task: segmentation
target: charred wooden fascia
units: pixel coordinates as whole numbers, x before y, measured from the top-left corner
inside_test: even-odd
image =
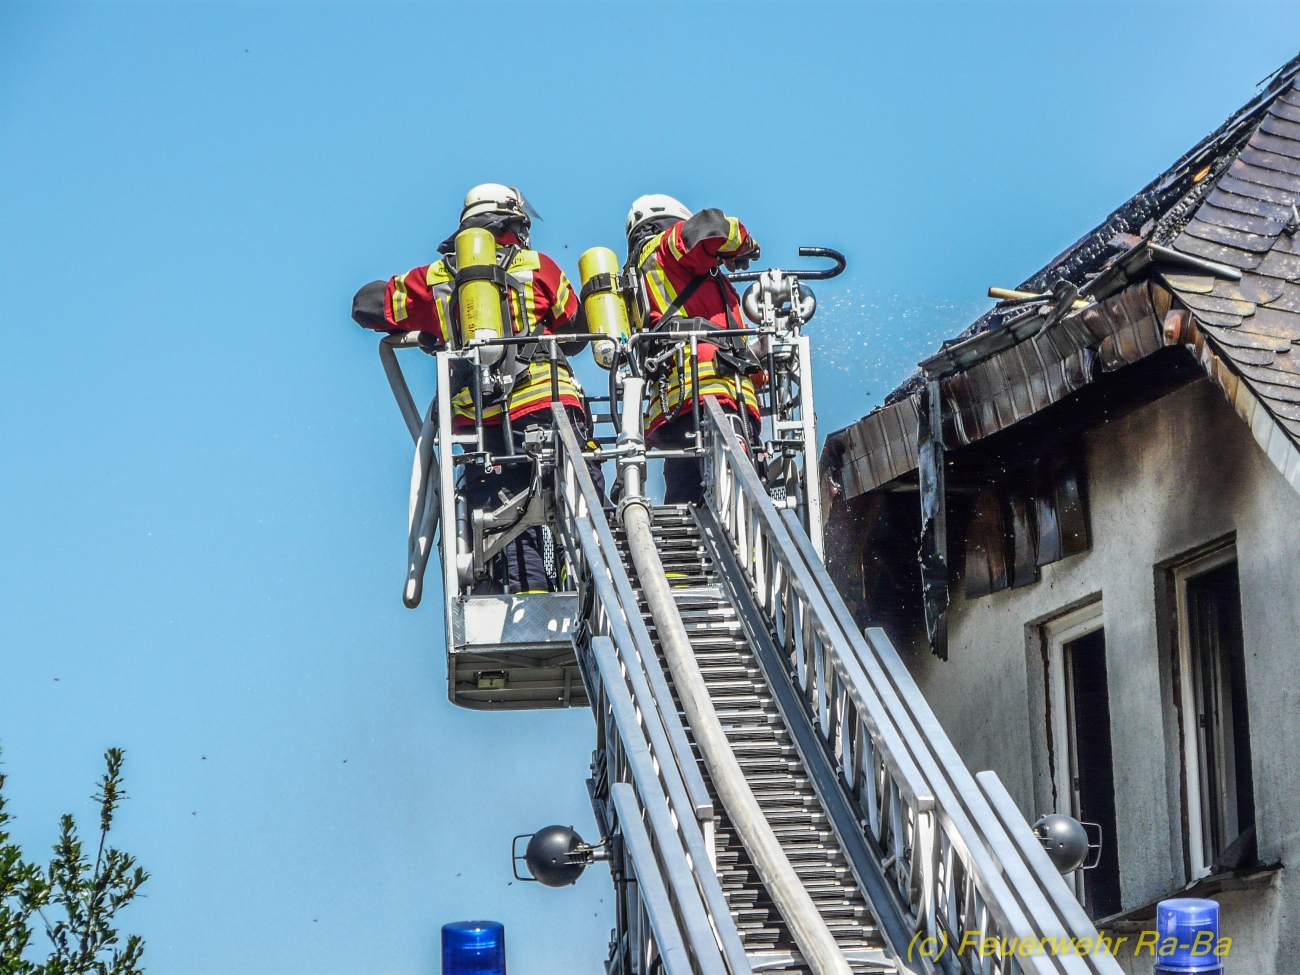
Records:
[[[918,449],[921,520],[921,537],[919,553],[925,621],[931,652],[945,661],[948,657],[946,614],[949,602],[949,587],[947,545],[947,509],[945,485],[945,453],[943,441],[943,421],[942,398],[938,376],[928,381],[922,398],[918,429]]]

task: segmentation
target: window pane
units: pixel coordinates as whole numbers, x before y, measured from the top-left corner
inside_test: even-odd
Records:
[[[1086,910],[1094,920],[1120,911],[1119,861],[1116,838],[1115,796],[1104,631],[1098,630],[1066,645],[1071,680],[1075,762],[1075,788],[1080,820],[1100,825],[1103,836],[1102,856],[1097,867],[1084,872]]]
[[[1197,711],[1200,788],[1203,811],[1204,855],[1207,862],[1221,862],[1235,840],[1254,826],[1253,781],[1237,564],[1232,562],[1193,578],[1187,584],[1188,632],[1190,636]],[[1241,865],[1243,850],[1235,850],[1230,858],[1237,862],[1220,864],[1229,868]]]

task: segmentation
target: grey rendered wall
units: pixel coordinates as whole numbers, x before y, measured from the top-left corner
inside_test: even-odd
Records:
[[[1300,865],[1300,569],[1300,498],[1273,468],[1215,386],[1201,380],[1086,436],[1092,550],[1044,568],[1037,584],[967,602],[956,592],[950,614],[950,661],[941,663],[920,646],[903,655],[968,766],[996,770],[1028,819],[1051,810],[1051,781],[1045,739],[1047,715],[1038,624],[1100,595],[1104,606],[1123,902],[1126,910],[1173,891],[1185,883],[1177,726],[1169,664],[1168,617],[1160,564],[1235,531],[1238,551],[1260,857]],[[1270,893],[1223,895],[1225,928],[1258,966],[1259,951],[1284,960],[1300,951],[1300,883],[1288,883],[1286,870]]]

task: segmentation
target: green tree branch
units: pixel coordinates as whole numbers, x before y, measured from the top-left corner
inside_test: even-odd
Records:
[[[106,771],[93,798],[100,806],[100,832],[93,862],[87,857],[71,814],[61,817],[59,838],[46,871],[26,862],[3,828],[9,818],[4,809],[4,776],[0,774],[0,975],[139,975],[145,942],[135,934],[119,947],[119,934],[114,924],[116,913],[134,899],[149,876],[130,855],[106,844],[119,803],[128,798],[122,786],[123,749],[110,749],[105,753]],[[39,915],[52,948],[44,964],[24,960],[30,946],[32,914]],[[47,909],[61,913],[52,923],[47,916]]]

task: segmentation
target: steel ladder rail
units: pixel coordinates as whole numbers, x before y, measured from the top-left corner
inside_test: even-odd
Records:
[[[668,835],[658,836],[666,871],[677,857],[685,856],[695,890],[688,892],[675,885],[678,910],[697,958],[721,949],[732,975],[742,975],[749,970],[739,937],[731,921],[721,889],[709,866],[710,855],[694,817],[671,750],[655,717],[660,707],[648,691],[633,655],[624,649],[630,641],[625,621],[619,617],[608,576],[617,575],[605,566],[597,566],[591,577],[602,605],[615,607],[615,614],[607,614],[612,639],[599,635],[590,641],[596,667],[589,666],[579,644],[579,659],[593,706],[608,698],[623,749],[631,759],[645,752],[652,765],[628,764],[646,808],[662,803],[675,818],[679,837],[675,846]],[[597,546],[591,526],[580,521],[576,524],[585,551],[590,552]]]
[[[1023,832],[1009,831],[957,755],[883,633],[873,631],[869,651],[792,513],[778,515],[715,401],[706,397],[705,431],[711,500],[726,509],[722,525],[735,524],[727,534],[748,574],[752,590],[769,612],[778,635],[791,624],[779,616],[797,612],[795,679],[802,683],[825,744],[833,754],[837,743],[855,764],[860,760],[858,739],[844,739],[845,691],[876,712],[877,723],[895,727],[925,780],[916,787],[933,793],[937,829],[930,833],[935,843],[948,845],[941,862],[935,859],[940,847],[907,851],[909,888],[920,878],[922,888],[916,923],[932,935],[937,894],[958,914],[958,926],[965,929],[994,922],[1004,935],[1066,937],[1067,930],[1096,932],[1089,924],[1077,925],[1078,912],[1061,911],[1060,879],[1041,876],[1042,860],[1026,853]],[[996,971],[1119,972],[1111,956],[1037,953],[1022,959],[1001,954],[995,961]],[[968,882],[960,910],[952,899],[952,871],[959,856]],[[960,960],[960,966],[988,970],[990,959],[975,956]],[[858,779],[853,766],[842,767],[846,782]],[[874,808],[869,810],[872,829],[878,829]],[[785,599],[799,603],[783,609]]]
[[[883,852],[860,826],[860,817],[832,756],[820,741],[813,717],[804,706],[767,623],[748,586],[746,578],[736,562],[712,508],[705,506],[692,511],[710,556],[720,573],[731,603],[737,611],[751,647],[783,714],[795,718],[788,723],[797,749],[811,775],[851,867],[886,940],[898,956],[904,954],[914,932],[906,910],[881,867]]]
[[[706,422],[714,499],[727,509],[728,535],[749,572],[753,591],[779,618],[784,600],[792,600],[788,615],[799,617],[794,638],[796,681],[802,688],[828,747],[834,752],[837,737],[846,751],[843,691],[856,691],[868,709],[876,711],[879,727],[894,726],[924,781],[917,786],[933,795],[933,821],[922,834],[913,829],[908,844],[902,845],[897,797],[891,794],[887,811],[883,797],[879,820],[868,802],[870,826],[879,832],[888,820],[894,848],[888,861],[905,893],[915,895],[917,936],[950,934],[953,941],[966,930],[978,929],[986,936],[1065,937],[1065,930],[1042,893],[1016,869],[1019,864],[997,857],[1011,845],[991,813],[973,820],[969,813],[971,801],[937,764],[925,734],[911,724],[891,684],[875,660],[861,657],[844,631],[848,614],[832,612],[805,562],[716,403],[709,402]],[[1025,968],[1037,972],[1087,972],[1090,960],[1077,955],[1031,954],[1022,960],[1007,953],[985,958],[975,949],[957,963],[963,970],[1013,972]],[[951,881],[957,865],[964,880],[958,890]],[[951,953],[939,961],[948,969],[954,962]],[[775,629],[782,633],[781,619],[773,617]],[[927,708],[918,692],[915,703]],[[944,932],[934,926],[945,921]]]
[[[564,409],[553,403],[553,416],[559,440],[557,471],[557,528],[571,566],[590,582],[592,606],[586,621],[594,633],[610,635],[621,673],[608,679],[578,655],[592,703],[601,699],[601,691],[616,699],[628,695],[640,722],[641,735],[630,734],[641,742],[623,742],[636,750],[648,743],[661,792],[676,820],[680,846],[685,849],[703,905],[701,909],[682,897],[677,905],[683,921],[698,930],[698,923],[687,916],[688,912],[702,909],[731,975],[744,975],[751,970],[720,884],[712,868],[711,842],[706,842],[700,819],[712,825],[713,806],[693,758],[676,708],[663,708],[659,702],[669,699],[666,681],[624,571],[599,497],[582,458],[581,448]],[[644,802],[652,802],[650,780],[642,781]]]
[[[674,594],[712,700],[744,772],[779,841],[855,972],[891,972],[897,968],[877,930],[874,912],[863,895],[807,771],[786,720],[706,550],[698,525],[687,508],[658,506],[654,511],[654,533],[664,569],[676,588]],[[754,971],[795,974],[807,971],[784,921],[769,898],[742,844],[729,825],[725,810],[719,810],[716,834],[718,872]],[[615,534],[629,576],[635,573],[627,557],[625,537],[620,529]],[[648,628],[654,629],[647,605],[641,604]]]
[[[631,867],[632,881],[637,884],[640,905],[653,937],[652,943],[644,945],[642,959],[648,969],[654,961],[650,954],[656,954],[661,963],[664,975],[692,975],[691,957],[680,931],[649,835],[641,818],[641,808],[635,790],[630,784],[620,782],[611,784],[610,793],[623,843],[626,858]]]
[[[960,791],[970,816],[985,823],[998,824],[1006,832],[1011,844],[999,843],[993,853],[1004,869],[1017,872],[1019,881],[1027,879],[1041,890],[1066,930],[1073,938],[1096,938],[1098,933],[1075,896],[1056,870],[996,773],[987,771],[971,775],[882,628],[871,627],[860,635],[852,625],[845,630],[862,657],[869,648],[887,673],[896,693],[946,775],[957,785],[960,779],[973,779],[979,790],[972,790],[968,781]],[[833,612],[843,621],[851,618],[823,563],[817,558],[792,511],[781,513],[790,535]],[[1100,970],[1113,971],[1104,962]],[[1021,871],[1022,867],[1030,873],[1028,879]]]
[[[675,908],[673,923],[693,957],[695,971],[702,975],[723,975],[727,970],[710,927],[710,920],[699,899],[690,863],[675,836],[676,830],[668,800],[656,787],[660,785],[649,748],[643,736],[637,733],[637,709],[620,677],[620,665],[609,637],[597,636],[590,642],[605,695],[592,698],[593,703],[604,700],[606,705],[599,717],[608,718],[622,748],[635,787],[635,795],[657,841],[658,858],[638,865],[639,873],[658,872],[673,895]],[[648,911],[656,905],[648,901],[644,906]]]

